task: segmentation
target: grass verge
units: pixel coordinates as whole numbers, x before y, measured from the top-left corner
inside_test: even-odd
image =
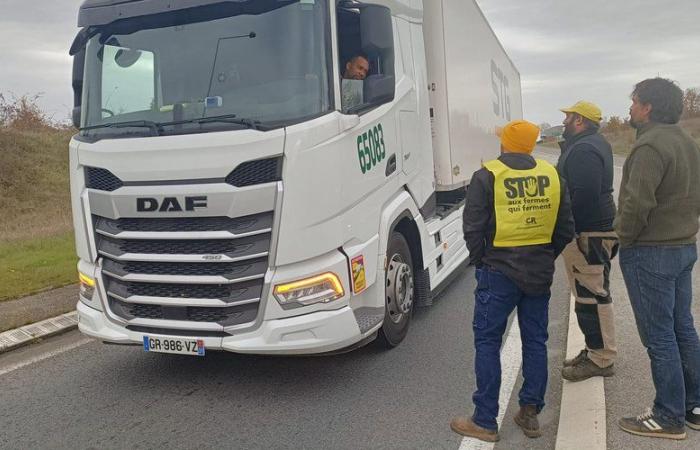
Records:
[[[64,286],[75,283],[77,279],[76,270],[77,258],[75,254],[74,237],[72,231],[53,237],[47,237],[9,242],[0,242],[0,301],[5,301],[39,292],[45,290]]]
[[[60,236],[72,230],[72,215],[71,211],[68,166],[68,145],[72,132],[64,130],[24,131],[0,127],[0,212],[0,243],[18,242],[39,237]]]

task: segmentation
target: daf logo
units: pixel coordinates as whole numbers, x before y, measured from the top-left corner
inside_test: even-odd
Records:
[[[207,196],[194,196],[192,197],[184,197],[184,210],[180,199],[179,201],[177,197],[164,197],[161,202],[156,198],[137,198],[137,212],[171,212],[194,211],[198,208],[207,208]]]

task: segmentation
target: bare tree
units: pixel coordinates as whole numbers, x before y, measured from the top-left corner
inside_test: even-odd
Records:
[[[690,88],[685,91],[684,95],[683,102],[684,109],[682,118],[689,118],[700,117],[700,92],[696,89]]]
[[[614,132],[618,131],[624,128],[625,124],[624,120],[617,116],[612,116],[607,119],[606,125],[604,129],[605,131]]]
[[[22,130],[40,130],[54,127],[53,121],[40,107],[37,102],[42,94],[30,95],[25,95],[18,97],[11,93],[7,96],[0,92],[0,127],[4,127]]]

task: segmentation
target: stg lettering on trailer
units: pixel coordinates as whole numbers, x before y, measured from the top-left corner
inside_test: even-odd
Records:
[[[494,97],[493,102],[493,110],[496,115],[502,117],[508,121],[511,121],[511,106],[509,90],[509,80],[502,70],[498,67],[495,61],[491,60],[491,80]]]

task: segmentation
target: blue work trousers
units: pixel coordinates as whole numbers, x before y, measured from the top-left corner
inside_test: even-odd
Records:
[[[551,293],[536,295],[527,295],[514,283],[500,272],[486,265],[476,270],[477,287],[475,293],[475,301],[473,325],[475,345],[475,366],[477,389],[473,396],[475,408],[472,419],[478,426],[495,431],[498,427],[497,419],[499,408],[499,392],[501,384],[501,370],[500,351],[503,337],[510,315],[516,307],[522,343],[522,368],[524,381],[519,394],[519,405],[535,405],[538,412],[543,408],[548,376],[546,343],[548,339],[548,306]]]

